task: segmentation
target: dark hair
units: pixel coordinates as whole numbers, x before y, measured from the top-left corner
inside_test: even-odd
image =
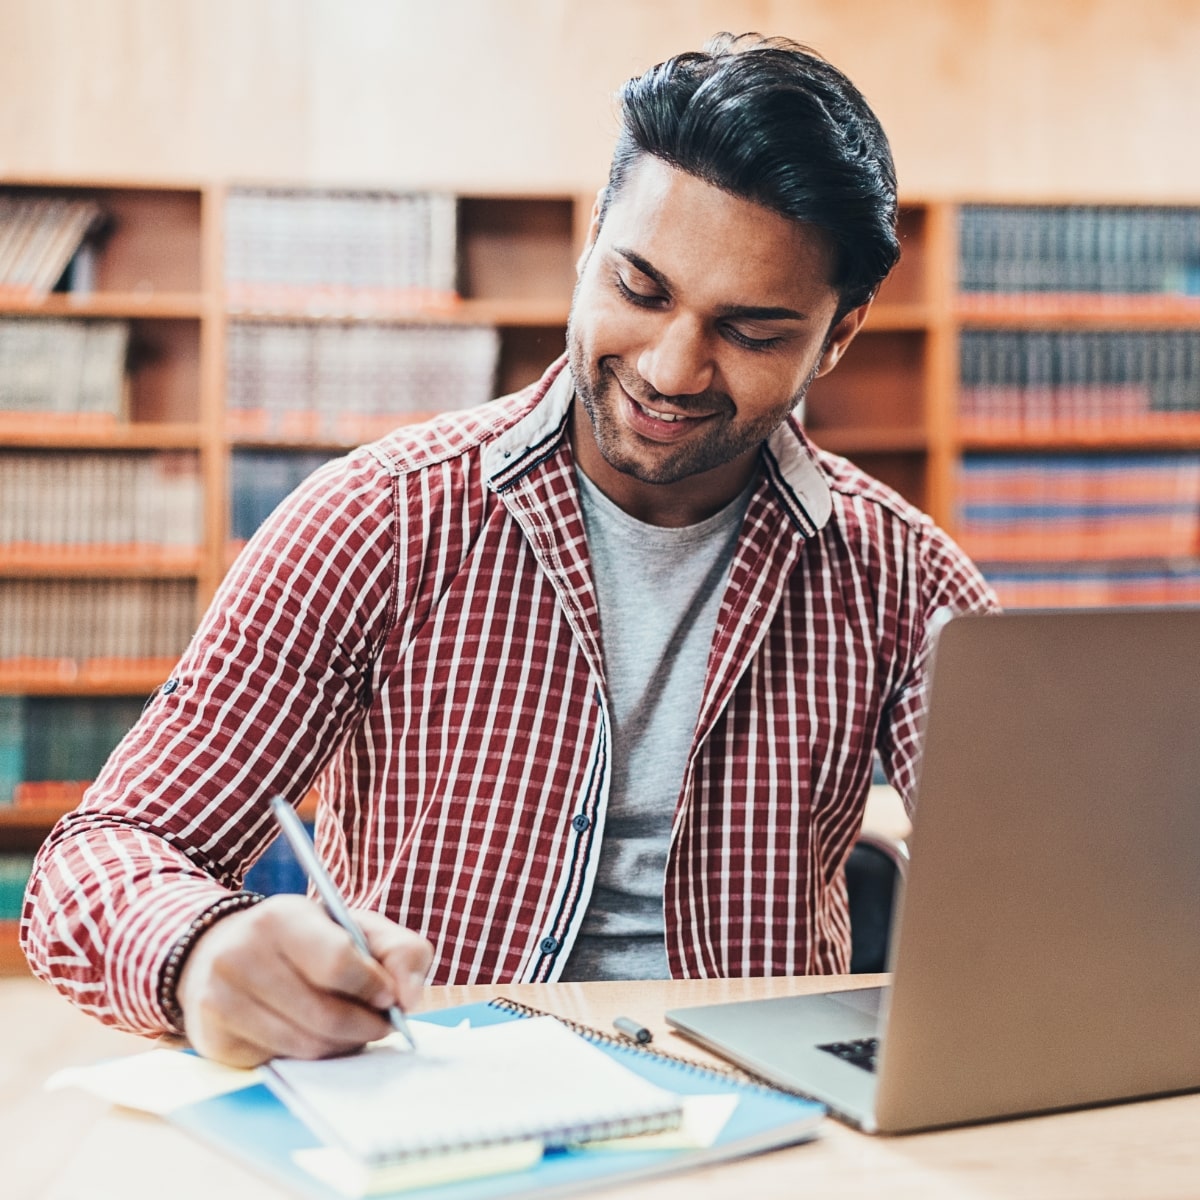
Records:
[[[890,147],[882,127],[860,92],[844,75],[813,50],[787,39],[723,33],[710,40],[702,51],[679,54],[629,81],[619,93],[622,126],[613,156],[600,219],[642,155],[652,155],[727,192],[824,231],[835,249],[835,276],[830,282],[840,295],[839,316],[869,299],[898,260],[896,178]]]

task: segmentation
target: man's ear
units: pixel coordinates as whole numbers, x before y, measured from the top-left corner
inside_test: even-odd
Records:
[[[847,312],[833,325],[827,337],[816,374],[822,376],[832,370],[864,323],[871,307],[872,299]]]
[[[591,210],[584,248],[577,259],[576,268],[577,276],[581,275],[594,245],[600,229],[602,207],[606,189],[601,187],[597,193]]]

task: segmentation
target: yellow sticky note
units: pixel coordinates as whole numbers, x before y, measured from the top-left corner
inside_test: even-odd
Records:
[[[348,1197],[361,1197],[434,1186],[446,1183],[528,1169],[541,1161],[543,1146],[539,1140],[531,1140],[502,1145],[459,1151],[445,1155],[424,1156],[389,1166],[369,1168],[338,1148],[322,1147],[295,1151],[292,1159],[303,1171]]]

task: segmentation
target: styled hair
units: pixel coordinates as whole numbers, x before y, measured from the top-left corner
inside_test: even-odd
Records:
[[[829,281],[839,295],[839,316],[870,299],[898,260],[896,176],[888,140],[875,114],[849,79],[814,51],[789,39],[722,33],[710,40],[702,51],[679,54],[627,82],[619,93],[621,125],[601,206],[601,220],[642,155],[651,155],[726,192],[823,231],[835,253],[834,278]]]

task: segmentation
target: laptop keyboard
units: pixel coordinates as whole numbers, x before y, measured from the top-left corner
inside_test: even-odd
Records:
[[[833,1054],[847,1062],[871,1072],[875,1072],[879,1047],[879,1037],[869,1037],[847,1041],[819,1044],[817,1048]]]

